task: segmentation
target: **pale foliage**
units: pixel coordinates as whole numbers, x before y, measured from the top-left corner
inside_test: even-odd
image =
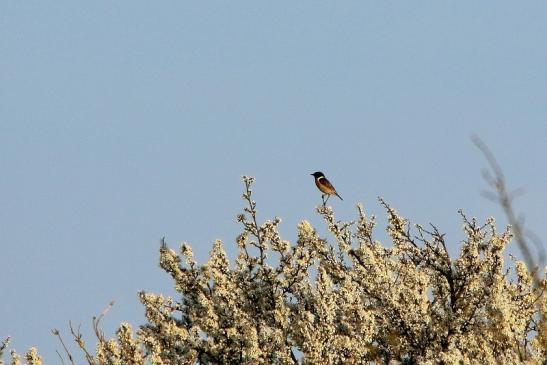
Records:
[[[243,197],[249,204],[238,218],[244,230],[237,239],[238,257],[231,263],[220,240],[214,243],[208,263],[202,265],[196,264],[190,246],[182,244],[178,253],[162,242],[160,250],[160,265],[174,280],[177,298],[141,292],[139,297],[145,308],[147,323],[134,332],[129,323],[121,324],[116,339],[107,340],[100,335],[95,355],[86,359],[91,364],[170,364],[300,364],[477,363],[545,363],[547,358],[547,298],[543,293],[546,283],[544,274],[538,288],[524,263],[513,259],[506,263],[503,252],[512,239],[509,228],[499,232],[490,218],[482,225],[462,214],[465,239],[460,243],[460,257],[450,258],[442,234],[433,226],[428,230],[418,225],[411,234],[410,223],[383,201],[388,215],[387,233],[391,241],[389,247],[372,238],[376,219],[366,215],[362,206],[358,206],[358,219],[354,222],[337,221],[331,208],[321,206],[316,209],[325,221],[333,243],[321,237],[307,220],[298,224],[298,239],[293,243],[283,240],[278,230],[279,218],[258,224],[255,204],[251,196],[252,178],[244,177],[245,191]],[[32,349],[26,356],[27,364],[42,364]],[[11,364],[19,364],[20,360],[14,353]]]

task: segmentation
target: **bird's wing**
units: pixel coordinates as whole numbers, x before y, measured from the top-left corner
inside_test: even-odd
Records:
[[[339,195],[334,187],[330,182],[330,181],[325,178],[321,179],[321,182],[330,193],[335,195],[341,199],[342,200],[343,200],[341,196]]]
[[[334,187],[330,182],[328,179],[324,178],[319,181],[329,190],[336,191]]]

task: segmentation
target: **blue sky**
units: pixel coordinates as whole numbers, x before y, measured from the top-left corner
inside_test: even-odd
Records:
[[[158,268],[158,246],[162,235],[173,248],[185,240],[195,248],[197,259],[204,261],[214,239],[221,237],[232,254],[234,237],[240,232],[235,217],[242,205],[240,175],[256,176],[255,191],[261,218],[282,217],[282,233],[292,240],[297,222],[305,218],[322,227],[313,209],[321,200],[310,173],[321,169],[335,185],[345,201],[331,201],[340,219],[355,218],[355,204],[362,201],[368,211],[386,219],[375,198],[380,195],[415,223],[433,222],[446,232],[453,253],[462,237],[458,208],[482,219],[492,215],[504,222],[500,209],[479,195],[485,185],[479,172],[486,162],[468,138],[473,132],[482,137],[496,154],[512,186],[526,188],[527,194],[516,202],[528,225],[540,236],[546,237],[547,177],[547,9],[543,1],[424,2],[167,2],[119,1],[71,2],[5,1],[0,4],[0,228],[2,287],[0,305],[0,337],[11,335],[18,351],[37,345],[48,363],[55,363],[58,345],[49,331],[54,327],[66,332],[68,320],[79,323],[89,335],[90,321],[111,299],[117,302],[104,324],[110,335],[121,321],[143,324],[144,314],[135,294],[140,290],[172,293],[171,279]]]

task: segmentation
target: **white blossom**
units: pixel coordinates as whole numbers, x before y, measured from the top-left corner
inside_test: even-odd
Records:
[[[428,230],[419,225],[413,226],[382,199],[388,218],[387,234],[391,242],[383,244],[374,238],[375,217],[366,215],[363,206],[358,206],[358,219],[350,222],[338,221],[331,207],[319,206],[317,210],[324,220],[332,242],[320,236],[308,220],[301,221],[297,228],[297,241],[292,243],[282,237],[278,230],[281,220],[277,218],[260,223],[251,190],[252,178],[243,176],[247,206],[238,218],[243,230],[234,243],[239,253],[234,262],[230,261],[221,240],[214,241],[208,261],[200,266],[195,260],[190,246],[182,243],[179,255],[163,242],[160,248],[160,266],[171,275],[177,295],[173,297],[141,292],[139,298],[145,309],[146,323],[134,332],[130,323],[121,323],[115,339],[100,339],[92,359],[97,364],[177,364],[394,364],[399,363],[434,364],[509,364],[520,363],[541,364],[547,362],[547,302],[545,275],[539,286],[534,284],[533,276],[524,263],[515,259],[505,260],[504,250],[512,238],[510,230],[496,231],[492,217],[482,225],[463,216],[465,238],[460,244],[460,255],[454,258],[448,254],[445,238],[434,226]],[[29,365],[42,364],[34,348],[24,357]],[[12,364],[22,364],[17,354],[12,352]]]

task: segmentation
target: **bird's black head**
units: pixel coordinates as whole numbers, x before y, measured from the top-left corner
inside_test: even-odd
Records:
[[[324,176],[325,175],[321,172],[316,172],[312,174],[310,174],[316,178],[316,179]]]

